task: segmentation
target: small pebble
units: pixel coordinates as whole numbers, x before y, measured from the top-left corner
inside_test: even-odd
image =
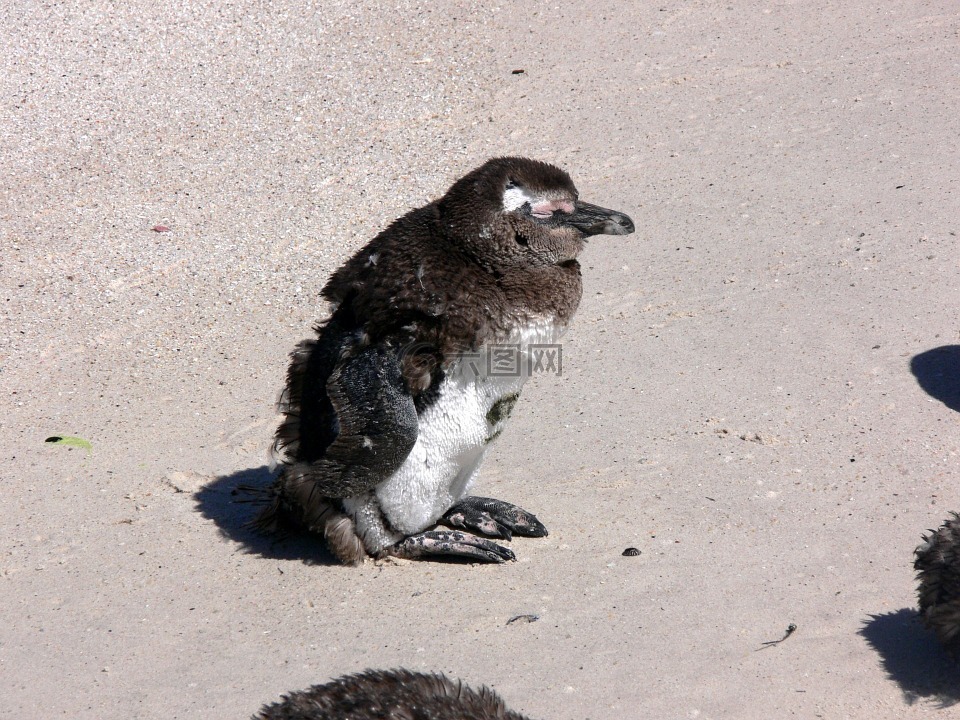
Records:
[[[634,556],[638,556],[642,553],[638,548],[634,547],[627,547],[622,553],[622,555],[630,557]]]

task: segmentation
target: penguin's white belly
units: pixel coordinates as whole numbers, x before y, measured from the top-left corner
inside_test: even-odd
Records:
[[[468,493],[489,445],[501,432],[523,385],[536,365],[537,353],[544,351],[535,345],[556,343],[564,329],[551,320],[541,320],[521,329],[508,340],[495,346],[483,346],[479,352],[467,354],[447,369],[436,400],[419,418],[418,439],[403,465],[374,491],[375,503],[396,534],[366,526],[375,520],[366,513],[354,513],[359,533],[370,551],[375,552],[405,536],[420,532],[432,526],[456,502]],[[349,512],[354,503],[348,501],[346,505]]]

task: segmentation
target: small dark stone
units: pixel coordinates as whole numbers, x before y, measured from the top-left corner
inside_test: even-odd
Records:
[[[63,439],[62,438],[61,436],[52,436],[45,439],[45,442],[50,443],[54,443],[59,442]]]
[[[511,74],[516,75],[525,73],[525,69],[515,69],[511,71]]]
[[[638,548],[634,547],[627,547],[622,553],[623,556],[631,557],[636,556],[640,556],[641,552]]]

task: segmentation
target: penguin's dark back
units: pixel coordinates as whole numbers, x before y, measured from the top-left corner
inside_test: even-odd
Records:
[[[490,323],[495,309],[504,305],[504,299],[495,277],[485,272],[468,256],[463,247],[449,239],[444,230],[436,203],[431,203],[398,219],[366,245],[333,274],[323,290],[324,297],[339,306],[350,306],[353,316],[362,321],[364,329],[375,342],[391,336],[405,334],[404,328],[416,328],[408,339],[424,343],[431,342],[462,352]]]
[[[372,341],[409,334],[400,342],[434,346],[443,358],[466,351],[472,351],[485,342],[506,338],[517,324],[537,315],[552,315],[562,324],[570,320],[579,304],[582,291],[580,271],[577,261],[546,267],[516,268],[500,271],[483,266],[470,252],[465,240],[453,235],[436,202],[412,211],[389,226],[336,271],[323,289],[323,296],[338,306],[349,306],[354,317],[361,320]]]

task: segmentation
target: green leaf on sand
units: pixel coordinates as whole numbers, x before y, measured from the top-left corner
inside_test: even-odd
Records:
[[[45,442],[82,448],[89,450],[92,450],[92,444],[88,441],[82,438],[74,436],[53,436],[46,438]]]

